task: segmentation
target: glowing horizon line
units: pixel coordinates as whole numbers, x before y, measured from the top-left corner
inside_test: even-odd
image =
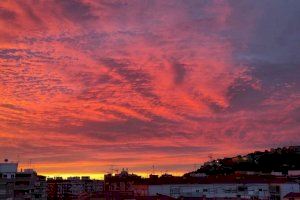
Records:
[[[46,177],[50,178],[61,177],[65,179],[69,177],[77,177],[88,176],[92,179],[98,179],[103,180],[105,175],[110,173],[50,173],[40,173],[36,172],[40,175],[46,176]],[[150,177],[148,176],[152,174],[152,173],[137,172],[133,172],[128,174],[135,174],[140,176],[144,178]],[[177,176],[182,176],[182,175],[187,172],[166,172],[167,174],[171,174]],[[166,173],[164,173],[153,173],[156,175],[162,175]],[[118,173],[112,173],[114,175]]]

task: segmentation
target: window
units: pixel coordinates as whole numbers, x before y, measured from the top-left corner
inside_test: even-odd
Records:
[[[238,191],[246,191],[247,189],[247,187],[243,186],[239,186],[238,189]]]
[[[233,193],[235,191],[231,189],[224,189],[224,192],[227,193]]]
[[[15,177],[31,177],[31,174],[19,173],[15,175],[17,176]]]
[[[273,194],[279,194],[280,192],[280,186],[276,185],[271,185],[269,189],[270,189],[270,193]]]
[[[180,188],[171,188],[170,191],[171,194],[180,194]]]

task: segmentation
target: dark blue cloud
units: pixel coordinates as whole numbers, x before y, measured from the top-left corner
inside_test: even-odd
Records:
[[[90,5],[79,0],[59,0],[55,2],[61,6],[63,10],[63,13],[65,17],[74,22],[79,24],[82,23],[88,22],[88,21],[97,19],[98,17],[93,14],[91,9],[92,9]]]

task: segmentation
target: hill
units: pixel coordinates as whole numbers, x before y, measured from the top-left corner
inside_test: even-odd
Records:
[[[276,172],[282,172],[283,174],[287,174],[288,170],[300,170],[300,146],[289,146],[291,147],[286,147],[267,150],[263,152],[259,151],[254,152],[243,156],[239,155],[235,157],[219,159],[207,162],[197,170],[193,172],[187,173],[186,176],[190,175],[192,173],[201,173],[209,175],[226,174],[232,174],[238,171],[246,171],[267,173]]]

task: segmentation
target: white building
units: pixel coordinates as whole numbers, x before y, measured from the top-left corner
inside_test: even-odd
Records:
[[[288,170],[288,175],[291,176],[300,176],[300,170]]]
[[[280,190],[280,199],[283,199],[285,195],[286,196],[288,193],[293,192],[298,192],[296,193],[300,192],[300,187],[299,183],[285,183],[278,185]]]
[[[15,176],[17,172],[18,167],[18,163],[9,163],[7,159],[6,159],[4,163],[0,163],[0,173],[2,174],[1,178],[10,179],[16,178],[15,177]]]
[[[154,185],[148,185],[148,196],[154,196],[160,194],[170,196],[176,198],[183,196],[184,197],[195,197],[218,198],[230,198],[253,199],[272,199],[276,200],[282,199],[287,194],[291,192],[300,192],[299,183],[276,183],[272,184],[266,183],[212,183],[210,184],[176,184]]]

